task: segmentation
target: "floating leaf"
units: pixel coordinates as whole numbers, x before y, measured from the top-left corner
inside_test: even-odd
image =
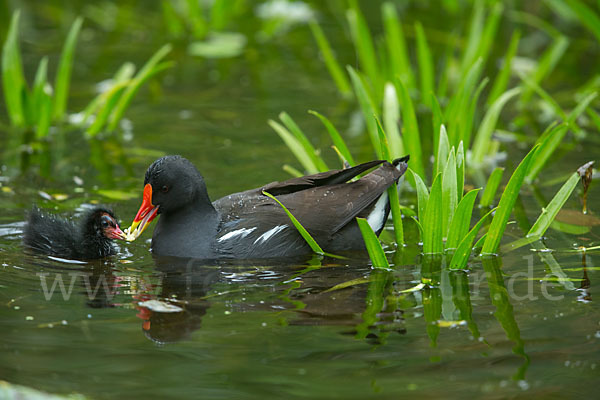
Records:
[[[148,300],[146,301],[137,302],[139,306],[147,308],[152,311],[162,313],[175,313],[184,311],[184,309],[164,301],[156,300]]]
[[[357,278],[352,280],[338,284],[333,287],[322,292],[322,293],[326,293],[346,288],[348,287],[360,285],[365,283],[369,283],[371,279],[369,278]]]
[[[129,192],[118,190],[100,189],[95,192],[102,196],[108,198],[112,200],[123,200],[121,201],[131,200],[136,198],[140,195],[136,192]]]
[[[231,58],[239,56],[243,53],[247,40],[244,34],[232,32],[212,32],[205,41],[193,42],[188,45],[188,53],[193,56],[218,59],[219,58]]]

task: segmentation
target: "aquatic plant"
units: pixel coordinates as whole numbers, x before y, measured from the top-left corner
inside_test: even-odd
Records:
[[[47,73],[48,65],[48,57],[43,57],[39,64],[31,90],[25,79],[20,53],[18,35],[20,12],[16,10],[13,14],[8,30],[7,37],[2,50],[2,79],[6,106],[11,125],[15,128],[35,132],[35,137],[41,139],[47,136],[52,125],[66,122],[68,97],[74,54],[77,41],[83,22],[83,18],[77,18],[71,27],[62,49],[53,88],[49,81]],[[93,99],[81,114],[81,118],[71,120],[77,125],[85,127],[87,137],[93,137],[103,130],[114,131],[117,127],[133,98],[143,84],[158,73],[172,66],[173,62],[161,61],[171,50],[171,45],[165,45],[155,53],[135,75],[135,66],[131,63],[125,63],[116,73],[109,88]]]
[[[55,88],[54,93],[47,77],[48,57],[42,58],[37,69],[33,86],[29,88],[24,77],[18,41],[18,29],[20,13],[16,11],[13,15],[8,30],[7,37],[2,50],[2,79],[7,112],[11,125],[17,128],[25,128],[35,131],[36,137],[41,138],[45,137],[48,133],[51,123],[63,120],[66,108],[75,44],[83,22],[81,18],[76,19],[69,32],[62,51],[55,81]]]
[[[569,113],[564,112],[555,100],[541,88],[540,84],[554,69],[569,47],[567,37],[528,14],[498,1],[489,4],[479,1],[474,2],[467,35],[460,37],[450,34],[444,40],[445,52],[433,52],[426,31],[418,21],[413,25],[415,62],[411,61],[410,46],[394,4],[386,1],[381,8],[383,31],[381,37],[374,38],[356,0],[351,0],[346,11],[347,25],[358,60],[358,68],[349,67],[346,76],[325,35],[315,20],[310,26],[324,61],[342,97],[352,96],[351,88],[363,114],[372,144],[375,149],[377,133],[372,117],[374,113],[382,120],[390,141],[392,156],[397,157],[405,153],[411,153],[412,167],[426,183],[429,179],[425,174],[426,160],[437,155],[440,124],[446,125],[450,145],[457,147],[462,140],[466,157],[465,168],[482,187],[485,182],[484,170],[493,168],[498,156],[499,143],[493,136],[502,112],[509,102],[518,99],[517,109],[525,113],[538,107],[551,112],[556,119],[567,126],[538,156],[548,159],[569,129],[576,134],[582,131],[577,120],[597,96],[598,82],[591,82],[568,97],[577,99],[577,106]],[[509,14],[519,22],[542,31],[552,39],[536,64],[527,73],[513,62],[518,53],[521,35],[519,29],[513,33],[499,69],[488,78],[483,75],[490,63],[496,61],[493,57],[494,43],[500,22]],[[583,12],[589,8],[574,1],[563,7],[554,7],[564,13],[569,7],[581,20],[582,24],[594,33],[593,21],[597,14]],[[510,78],[516,69],[521,78],[521,85],[509,89]],[[431,125],[432,135],[423,134],[421,127]],[[540,172],[537,168],[526,178],[529,183]],[[540,102],[531,101],[534,94],[539,96]],[[487,83],[492,83],[490,90],[486,91]],[[401,120],[403,128],[397,128]]]
[[[372,150],[378,158],[390,160],[408,153],[411,157],[409,181],[417,193],[418,223],[424,254],[438,255],[448,251],[453,256],[449,264],[454,269],[465,268],[479,231],[491,220],[491,224],[475,246],[484,254],[497,254],[504,229],[514,209],[522,184],[532,184],[556,151],[568,131],[579,132],[578,119],[586,110],[593,120],[596,113],[589,107],[597,96],[594,85],[589,85],[570,112],[566,112],[539,84],[552,70],[568,46],[567,38],[557,33],[536,66],[528,74],[520,73],[521,85],[508,89],[513,60],[517,54],[520,38],[518,30],[512,35],[502,64],[498,71],[485,101],[480,100],[490,79],[482,77],[486,62],[491,59],[492,45],[504,8],[498,1],[486,11],[482,2],[475,2],[468,35],[463,39],[466,44],[458,61],[450,51],[446,56],[446,68],[438,72],[437,87],[434,71],[434,62],[423,27],[417,22],[415,26],[416,68],[412,68],[407,43],[394,4],[385,2],[381,8],[384,34],[378,41],[384,45],[376,46],[357,1],[351,1],[346,13],[348,26],[360,68],[346,67],[347,76],[337,60],[325,35],[315,20],[310,26],[326,65],[340,93],[346,97],[353,94],[363,115]],[[478,204],[485,209],[492,206],[502,179],[504,168],[494,167],[486,181],[485,172],[497,162],[499,143],[493,136],[503,109],[509,101],[520,98],[520,110],[525,110],[533,94],[537,94],[557,117],[535,141],[534,145],[510,178],[497,207],[489,211],[470,229],[471,221],[479,188],[464,193],[465,178],[470,177],[477,185],[485,188]],[[301,129],[287,113],[283,112],[279,116],[281,123],[270,120],[270,124],[307,171],[313,173],[325,171],[328,167],[321,155]],[[528,242],[541,237],[574,188],[570,177],[561,193],[561,201],[552,202],[551,212],[543,208],[544,221],[536,230],[525,233]],[[341,162],[352,165],[354,160],[341,134],[326,117],[314,111],[309,111],[323,122]],[[395,196],[391,202],[396,244],[404,244],[402,218],[397,191],[391,188],[389,193]],[[422,117],[423,109],[430,111],[432,134],[424,134],[421,125],[430,126]],[[302,175],[301,171],[287,165],[283,168],[294,175]],[[431,190],[426,184],[431,175]],[[424,153],[426,148],[431,148],[431,154]]]
[[[187,50],[190,55],[212,59],[239,57],[244,51],[248,42],[254,40],[265,42],[285,33],[294,26],[300,24],[305,24],[313,18],[314,13],[309,5],[301,1],[275,0],[260,2],[249,2],[245,0],[217,0],[210,2],[200,2],[196,0],[165,0],[161,1],[164,25],[169,36],[178,39],[191,39],[187,46]],[[252,26],[252,32],[244,31],[243,27],[248,25]]]

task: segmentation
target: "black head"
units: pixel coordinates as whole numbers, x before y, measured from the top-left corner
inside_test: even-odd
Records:
[[[85,213],[82,219],[82,232],[85,239],[90,240],[100,240],[121,239],[123,234],[118,224],[117,219],[112,210],[98,206],[92,208]]]
[[[203,178],[196,168],[189,160],[177,155],[169,155],[161,158],[152,163],[146,172],[145,176],[144,185],[150,184],[152,189],[152,196],[151,201],[153,206],[159,206],[158,213],[167,213],[178,210],[193,202],[202,201],[210,202],[207,192],[205,183]]]

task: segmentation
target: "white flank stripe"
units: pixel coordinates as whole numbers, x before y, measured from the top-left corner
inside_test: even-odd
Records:
[[[220,237],[217,241],[220,242],[231,239],[235,237],[240,236],[240,238],[244,238],[245,237],[252,232],[258,228],[255,227],[253,228],[244,228],[232,231]]]
[[[266,242],[268,240],[274,235],[278,233],[287,227],[287,225],[279,225],[267,231],[255,240],[254,244],[257,244],[260,240],[261,244],[262,242]]]
[[[388,202],[388,196],[387,192],[384,192],[377,201],[373,209],[367,218],[367,221],[370,226],[375,232],[379,230],[383,227],[385,221],[384,220],[386,206]]]

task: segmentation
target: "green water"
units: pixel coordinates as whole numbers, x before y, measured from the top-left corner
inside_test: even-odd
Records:
[[[600,254],[570,252],[574,247],[600,245],[597,211],[600,186],[594,181],[589,194],[591,212],[585,232],[570,234],[549,229],[545,244],[555,252],[535,252],[527,246],[492,259],[473,259],[467,271],[450,272],[436,261],[424,259],[417,244],[399,250],[387,245],[393,271],[374,271],[363,254],[346,260],[320,259],[232,262],[209,266],[196,261],[154,258],[148,251],[152,228],[134,243],[120,243],[119,256],[85,264],[69,263],[24,253],[19,239],[25,212],[33,203],[69,216],[81,210],[81,204],[109,203],[127,227],[140,203],[144,169],[161,154],[181,154],[192,160],[204,174],[212,199],[288,177],[280,166],[297,163],[266,122],[285,109],[304,129],[333,166],[337,163],[323,128],[306,111],[312,108],[330,117],[345,133],[352,132],[356,106],[339,98],[305,25],[300,25],[262,44],[251,39],[242,57],[222,60],[203,60],[186,55],[186,40],[174,41],[177,66],[140,93],[126,114],[133,127],[120,137],[86,142],[78,131],[61,131],[52,142],[29,150],[5,127],[0,127],[1,166],[0,225],[0,380],[55,394],[79,393],[92,398],[403,398],[571,398],[595,395],[600,375],[600,311],[598,304]],[[23,1],[24,32],[21,39],[25,66],[30,77],[41,54],[51,54],[54,62],[73,15],[86,15],[86,28],[77,51],[69,110],[79,111],[93,95],[93,83],[109,78],[119,65],[129,60],[139,65],[165,41],[158,8],[146,8],[147,2],[98,2],[99,9],[114,16],[117,28],[111,30],[99,24],[99,11],[83,1],[69,5],[50,1],[43,7]],[[572,170],[600,154],[597,130],[544,170],[544,182],[557,178],[556,184],[523,189],[523,210],[530,224]],[[335,17],[335,2],[317,3],[323,22],[345,62],[354,62],[352,51]],[[173,313],[153,312],[139,302],[166,299],[183,310]],[[361,160],[372,158],[365,136],[349,139],[351,150]],[[563,84],[586,81],[588,65],[582,64],[574,73],[557,75]],[[523,145],[507,144],[509,170],[523,155]],[[407,19],[419,17],[426,24],[436,20],[425,8],[411,7]],[[509,224],[503,244],[523,235],[519,224]],[[103,197],[101,190],[116,190],[134,197],[119,200]],[[564,207],[572,212],[582,209],[577,191]],[[66,195],[66,200],[46,200],[39,192]],[[404,190],[405,205],[415,205],[414,194]],[[422,290],[403,292],[421,283],[424,277],[429,283]],[[238,27],[252,39],[250,22]],[[450,29],[452,23],[442,18],[438,30]],[[329,290],[353,279],[355,284],[336,290]],[[364,1],[363,7],[371,21],[374,13]],[[59,278],[65,286],[49,293]],[[407,223],[407,238],[414,227]],[[569,213],[561,219],[573,223]],[[571,60],[562,67],[574,68]]]

